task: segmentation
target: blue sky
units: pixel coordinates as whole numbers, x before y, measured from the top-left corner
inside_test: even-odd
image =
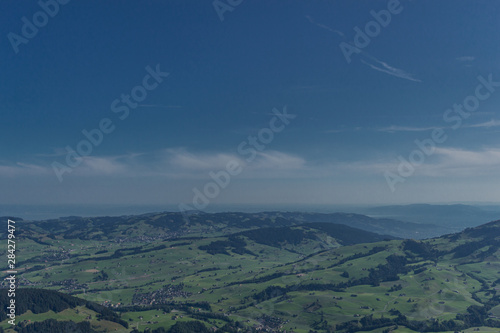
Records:
[[[40,22],[36,36],[23,36],[24,22],[44,19],[39,2],[1,2],[0,123],[0,201],[4,204],[192,204],[196,192],[214,180],[208,174],[225,170],[230,160],[242,168],[209,200],[209,204],[382,204],[420,202],[499,201],[500,135],[500,88],[494,85],[500,81],[500,4],[494,1],[416,1],[219,1],[232,9],[219,14],[211,1],[62,1],[56,14]],[[237,147],[267,128],[276,115],[273,111],[295,115],[251,161]],[[114,131],[104,134],[88,155],[77,157],[74,167],[67,165],[67,146],[74,150],[85,137],[81,131],[97,129],[102,119],[109,119]],[[115,100],[123,108],[122,95],[130,95],[133,90],[148,93],[123,119],[110,107]],[[431,153],[419,152],[415,140],[433,140],[433,131],[441,131],[447,138],[435,143]],[[452,107],[468,99],[474,110],[461,117]],[[355,43],[356,28],[372,36],[366,46]],[[152,90],[143,90],[143,80],[155,70],[166,74],[158,80],[146,79]],[[371,13],[387,13],[389,7],[393,12],[383,28]],[[412,155],[411,172],[405,174],[400,157],[408,161]],[[347,61],[340,45],[356,49]],[[68,168],[59,179],[53,166]]]

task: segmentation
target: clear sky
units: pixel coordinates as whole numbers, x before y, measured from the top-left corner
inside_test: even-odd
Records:
[[[191,207],[213,204],[247,203],[252,204],[339,204],[474,201],[498,201],[500,154],[500,2],[491,0],[314,1],[224,0],[218,1],[62,1],[44,0],[40,1],[0,1],[0,115],[0,203],[5,204],[187,204]]]

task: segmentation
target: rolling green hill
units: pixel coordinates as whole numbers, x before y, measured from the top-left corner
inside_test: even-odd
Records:
[[[235,213],[193,215],[188,223],[167,213],[136,216],[60,220],[19,223],[17,233],[20,289],[33,288],[51,291],[64,302],[63,294],[75,303],[66,308],[28,309],[18,317],[28,328],[35,329],[32,323],[50,320],[79,322],[88,321],[92,330],[122,332],[189,331],[217,329],[223,332],[251,331],[286,332],[390,332],[409,332],[500,331],[500,298],[497,294],[500,269],[500,220],[456,233],[425,240],[406,240],[377,234],[328,221],[300,224],[297,220],[292,223],[286,213],[241,214]],[[102,319],[90,304],[99,304],[114,314]],[[0,327],[11,329],[4,318]],[[90,313],[92,320],[85,319],[82,313]],[[32,300],[24,303],[39,304]]]
[[[27,237],[36,237],[36,233],[62,237],[66,239],[92,239],[96,240],[117,239],[126,239],[130,237],[153,237],[157,239],[168,239],[187,235],[196,236],[202,236],[208,233],[212,235],[219,235],[235,233],[239,231],[270,227],[284,227],[307,223],[314,223],[318,222],[340,224],[383,235],[389,235],[394,237],[419,239],[432,237],[450,233],[453,229],[427,224],[420,224],[388,219],[378,219],[359,214],[339,213],[266,212],[256,213],[240,213],[236,212],[216,213],[192,212],[186,215],[176,212],[163,212],[129,216],[97,217],[88,218],[72,216],[40,221],[32,221],[25,223],[21,219],[17,219],[24,227],[19,230]],[[0,221],[2,225],[7,222],[7,217],[0,217]],[[5,236],[5,228],[0,229],[0,235]]]

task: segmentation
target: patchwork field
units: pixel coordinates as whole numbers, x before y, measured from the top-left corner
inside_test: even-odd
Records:
[[[62,233],[44,233],[40,224],[26,228],[17,239],[17,250],[19,289],[34,288],[55,291],[101,305],[115,313],[117,318],[106,320],[101,313],[89,309],[90,304],[68,308],[62,311],[27,311],[16,316],[17,328],[50,319],[78,322],[88,321],[92,330],[108,332],[152,332],[171,329],[175,324],[197,320],[207,327],[229,332],[241,330],[303,332],[377,332],[460,331],[499,332],[500,300],[497,295],[500,267],[498,241],[500,235],[498,223],[467,230],[461,233],[422,241],[391,239],[336,225],[308,224],[285,227],[240,228],[237,232],[232,228],[200,232],[204,224],[190,226],[194,234],[169,230],[168,223],[161,228],[146,222],[156,220],[149,216],[129,224],[121,224],[114,231],[106,232],[95,226],[86,233],[69,225]],[[4,316],[0,325],[6,332],[15,332]]]

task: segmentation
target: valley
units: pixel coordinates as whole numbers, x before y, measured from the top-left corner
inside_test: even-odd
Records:
[[[85,218],[72,217],[37,222],[19,221],[17,227],[19,294],[30,293],[32,288],[77,298],[74,303],[58,312],[43,306],[27,306],[16,317],[19,333],[33,326],[33,322],[48,323],[51,318],[60,322],[89,323],[89,332],[163,332],[187,329],[196,320],[207,329],[224,332],[251,331],[284,332],[451,332],[477,329],[484,332],[500,331],[499,271],[500,222],[489,223],[457,233],[423,240],[409,240],[390,235],[383,235],[332,222],[306,222],[293,219],[286,213],[194,213],[187,224],[180,213],[166,212],[133,216]],[[5,332],[14,332],[3,316],[0,326]],[[363,220],[360,216],[351,215],[352,222]],[[6,297],[2,292],[0,299],[3,307]],[[103,315],[103,308],[111,312]]]

